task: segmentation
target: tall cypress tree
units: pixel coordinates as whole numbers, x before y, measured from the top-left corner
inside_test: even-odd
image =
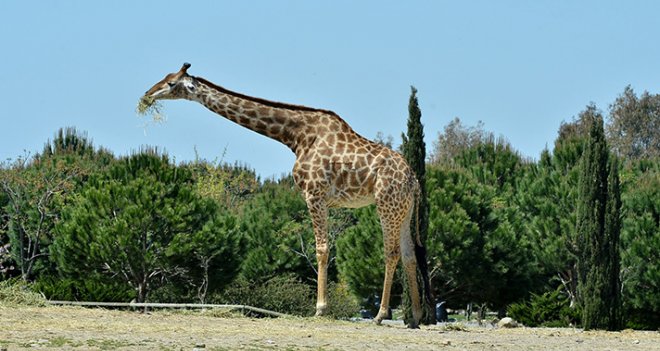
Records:
[[[426,187],[426,146],[424,140],[424,135],[423,126],[421,122],[421,111],[418,104],[417,93],[417,89],[411,85],[411,94],[409,100],[409,117],[407,123],[407,133],[402,135],[403,142],[402,147],[403,155],[415,173],[420,187],[420,197],[418,201],[417,217],[413,216],[411,223],[411,232],[415,236],[418,229],[419,231],[420,242],[415,241],[415,252],[418,268],[418,276],[422,279],[419,285],[422,289],[422,304],[423,314],[421,323],[426,324],[435,324],[434,301],[430,284],[426,254],[424,243],[427,236],[429,219],[429,211]],[[407,284],[404,284],[404,290],[407,291]],[[404,299],[404,305],[410,302]],[[410,311],[409,307],[404,310]],[[404,292],[404,296],[409,295]]]
[[[592,104],[585,113],[591,117],[590,130],[581,162],[578,196],[577,221],[578,267],[578,286],[579,298],[582,305],[582,320],[585,330],[594,329],[614,329],[619,328],[616,316],[619,312],[620,299],[614,290],[618,290],[618,241],[620,224],[618,210],[620,203],[618,192],[618,177],[616,169],[612,170],[611,180],[613,184],[608,188],[608,150],[604,135],[602,117]]]
[[[608,304],[607,309],[609,313],[606,328],[609,330],[619,330],[622,328],[621,299],[621,283],[619,274],[620,270],[620,242],[621,220],[621,204],[620,183],[618,171],[619,164],[618,159],[615,155],[611,155],[609,167],[606,211],[605,224],[605,239],[607,260],[605,273],[608,279],[607,291],[605,293],[607,297],[606,303]]]

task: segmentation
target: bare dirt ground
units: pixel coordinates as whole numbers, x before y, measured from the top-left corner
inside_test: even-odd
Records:
[[[370,323],[336,321],[316,318],[303,318],[257,319],[216,312],[187,312],[159,311],[148,313],[74,307],[10,307],[0,305],[0,350],[5,351],[39,348],[51,350],[264,350],[278,349],[295,350],[586,350],[660,350],[660,333],[627,330],[620,332],[584,332],[578,329],[560,328],[529,328],[499,329],[475,327],[465,327],[461,325],[423,327],[418,330],[409,330],[400,325],[376,326]]]

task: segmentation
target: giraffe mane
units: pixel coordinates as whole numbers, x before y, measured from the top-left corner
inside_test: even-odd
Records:
[[[280,108],[299,111],[320,112],[332,115],[336,117],[340,118],[336,113],[330,110],[321,109],[309,107],[305,106],[286,103],[278,102],[256,97],[250,96],[233,91],[217,85],[203,78],[199,77],[192,77],[201,83],[206,85],[212,88],[227,94],[235,96],[242,99],[246,99],[257,103],[276,108]]]

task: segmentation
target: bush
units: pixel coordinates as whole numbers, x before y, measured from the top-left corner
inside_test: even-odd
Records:
[[[42,306],[46,306],[46,301],[43,296],[31,290],[29,284],[21,280],[8,280],[0,281],[0,304],[10,305],[19,305]]]
[[[261,286],[256,289],[257,296],[262,300],[263,308],[294,315],[303,316],[309,316],[313,314],[315,310],[314,293],[312,287],[299,281],[294,275],[288,275],[287,276],[277,277],[271,279]]]
[[[32,290],[41,294],[51,300],[80,301],[109,302],[126,302],[135,298],[135,291],[126,284],[121,283],[104,281],[92,278],[84,280],[44,278],[34,282],[31,287]]]
[[[360,309],[360,304],[354,295],[350,292],[350,288],[346,282],[330,282],[328,287],[329,291],[329,296],[328,315],[337,319],[348,319],[357,315]]]
[[[570,307],[570,299],[563,291],[562,286],[554,291],[548,292],[541,295],[532,294],[531,298],[527,301],[511,304],[508,309],[508,315],[526,326],[533,327],[539,326],[550,327],[566,327],[572,325],[577,325],[580,321],[581,313],[579,309]]]
[[[148,302],[157,303],[201,303],[195,296],[195,289],[184,281],[175,279],[175,280],[167,283],[155,289],[148,294],[147,299]]]
[[[246,305],[298,316],[312,316],[315,312],[315,288],[298,280],[294,275],[285,275],[273,278],[263,283],[250,282],[243,278],[239,278],[221,293],[212,297],[212,303],[225,304],[235,304]],[[342,282],[338,283],[330,282],[328,287],[329,293],[329,299],[328,316],[338,319],[347,319],[355,316],[359,313],[360,306],[357,300],[351,293],[347,284]]]
[[[233,283],[222,293],[212,297],[213,303],[236,304],[246,305],[276,311],[282,313],[300,316],[310,316],[315,312],[314,292],[312,287],[299,281],[294,275],[285,275],[273,278],[263,283],[255,283],[247,281],[243,278],[239,278]]]
[[[624,312],[624,323],[626,328],[636,329],[641,330],[660,330],[660,316],[652,311],[639,309],[629,309]]]

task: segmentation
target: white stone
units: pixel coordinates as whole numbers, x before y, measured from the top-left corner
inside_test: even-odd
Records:
[[[513,328],[518,327],[518,323],[513,319],[509,317],[505,317],[498,322],[497,325],[500,328]]]

